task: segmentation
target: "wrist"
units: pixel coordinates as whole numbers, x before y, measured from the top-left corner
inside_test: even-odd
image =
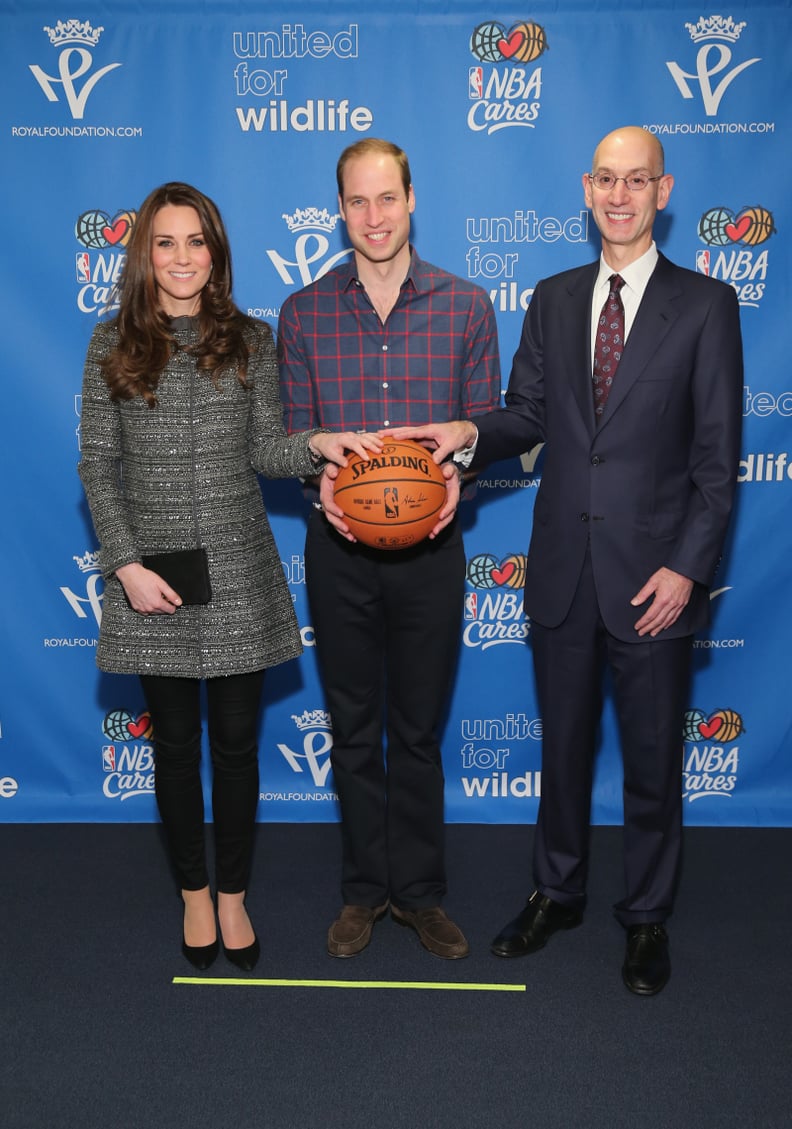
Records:
[[[135,571],[143,569],[144,567],[141,561],[132,561],[120,566],[114,570],[115,576],[121,579],[123,576]]]
[[[327,460],[320,450],[316,446],[314,441],[319,434],[329,434],[329,429],[317,429],[309,435],[307,444],[309,457],[315,469],[320,470],[325,464]]]
[[[478,439],[478,428],[470,421],[465,421],[465,432],[463,439],[464,449],[468,450],[476,446]]]

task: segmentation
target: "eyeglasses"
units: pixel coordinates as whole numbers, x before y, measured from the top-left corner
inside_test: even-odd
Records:
[[[610,173],[596,173],[594,174],[587,174],[591,182],[600,190],[607,191],[614,189],[619,180],[623,180],[628,190],[632,192],[638,192],[644,190],[650,182],[657,181],[662,178],[663,174],[656,176],[649,176],[643,173],[633,173],[625,177],[617,177]]]

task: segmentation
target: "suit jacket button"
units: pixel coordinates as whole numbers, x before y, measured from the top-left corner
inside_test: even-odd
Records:
[[[589,514],[584,512],[580,514],[580,520],[583,522],[587,522],[589,519]]]
[[[596,466],[600,465],[603,460],[598,455],[594,455],[591,460],[591,465]]]

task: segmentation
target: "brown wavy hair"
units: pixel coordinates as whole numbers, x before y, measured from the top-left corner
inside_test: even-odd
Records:
[[[119,311],[114,323],[118,332],[118,343],[102,362],[102,370],[113,400],[127,400],[141,395],[152,409],[157,403],[156,391],[161,374],[178,345],[171,329],[169,317],[161,308],[151,260],[154,218],[162,208],[169,205],[193,207],[198,214],[202,233],[211,256],[212,269],[209,281],[201,292],[198,319],[198,342],[187,350],[196,357],[198,370],[209,375],[217,385],[222,372],[235,369],[239,380],[245,387],[250,349],[244,332],[250,321],[236,306],[232,297],[232,267],[229,243],[221,215],[213,201],[194,187],[182,182],[169,182],[153,190],[140,207],[128,245],[126,261],[116,291]]]

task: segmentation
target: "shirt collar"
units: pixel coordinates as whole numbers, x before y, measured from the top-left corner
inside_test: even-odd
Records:
[[[430,289],[431,285],[423,263],[412,244],[410,250],[410,261],[407,273],[401,286],[409,283],[416,292],[420,292],[424,289]],[[353,287],[362,287],[358,276],[354,254],[344,263],[338,269],[340,277],[341,290],[346,291]]]
[[[624,280],[625,285],[638,294],[642,294],[656,266],[659,256],[655,241],[653,241],[649,249],[640,257],[618,272]],[[615,273],[613,268],[607,264],[602,254],[596,284],[596,290],[607,287],[610,276]]]

